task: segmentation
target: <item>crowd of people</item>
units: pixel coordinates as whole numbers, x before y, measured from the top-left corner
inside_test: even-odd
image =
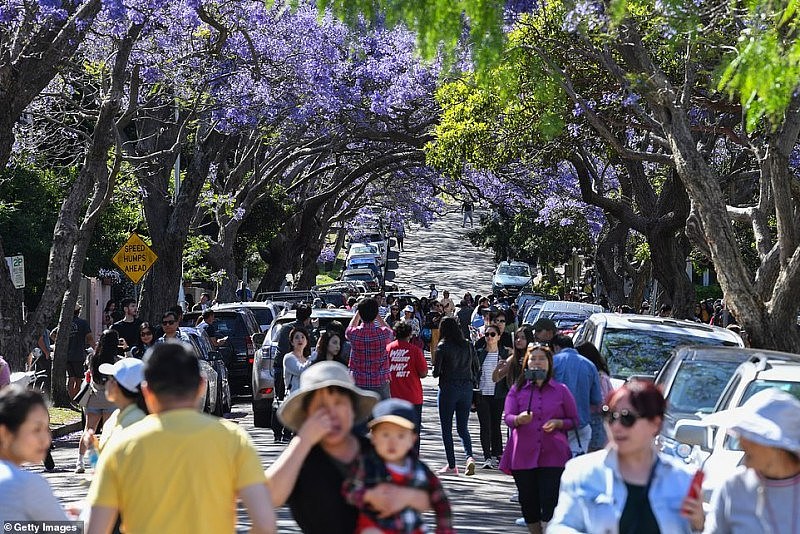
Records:
[[[11,385],[0,392],[0,520],[60,520],[79,517],[87,522],[87,532],[233,532],[236,522],[235,501],[242,502],[255,532],[275,532],[275,508],[286,504],[303,533],[425,532],[426,512],[433,512],[431,530],[442,533],[454,532],[452,504],[440,478],[497,469],[513,478],[524,526],[530,532],[670,533],[675,532],[796,532],[800,527],[797,511],[800,495],[800,401],[772,390],[753,396],[737,413],[721,415],[745,452],[744,466],[716,491],[706,515],[694,472],[678,459],[660,453],[655,446],[667,406],[664,397],[651,382],[633,381],[613,390],[606,363],[597,348],[587,343],[574,347],[571,338],[560,334],[552,320],[541,319],[531,326],[519,326],[513,306],[465,294],[458,304],[431,284],[429,297],[415,304],[382,297],[355,301],[350,324],[331,324],[321,333],[311,328],[311,306],[299,305],[295,320],[279,331],[274,440],[286,444],[276,461],[264,469],[249,434],[235,423],[198,412],[197,401],[204,389],[197,359],[180,341],[178,310],[164,312],[159,331],[136,319],[135,303],[123,301],[124,315],[94,341],[91,332],[74,325],[76,348],[94,347],[93,355],[72,372],[83,375],[86,362],[91,378],[82,396],[75,392],[86,412],[86,427],[80,441],[76,471],[83,472],[85,452],[96,456],[96,467],[84,510],[62,510],[44,479],[20,466],[43,461],[50,447],[46,401],[36,392]],[[423,431],[423,380],[430,371],[438,380],[437,409],[444,455],[420,454],[420,436]],[[481,457],[475,453],[468,423],[472,413],[477,413]],[[461,445],[458,457],[453,437],[453,420]],[[104,428],[98,440],[95,432],[101,420]]]

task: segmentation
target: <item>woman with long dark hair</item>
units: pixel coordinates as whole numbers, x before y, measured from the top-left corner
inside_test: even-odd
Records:
[[[107,398],[105,388],[108,377],[99,371],[101,364],[115,364],[120,342],[119,333],[115,330],[107,329],[101,335],[95,352],[90,358],[89,363],[91,380],[89,385],[88,398],[85,402],[86,423],[82,439],[79,443],[79,454],[76,462],[75,473],[83,473],[85,469],[84,464],[84,455],[87,449],[85,441],[90,432],[95,432],[101,421],[105,422],[117,407]]]
[[[311,355],[311,364],[332,360],[347,365],[348,361],[343,351],[344,346],[343,339],[339,332],[335,330],[327,330],[322,332],[315,348]]]
[[[484,457],[483,469],[497,468],[502,454],[503,444],[501,424],[504,403],[508,390],[505,378],[500,376],[499,370],[507,365],[508,349],[499,344],[501,334],[500,327],[493,324],[487,326],[484,334],[485,345],[476,351],[481,368],[479,383],[479,390],[475,392],[474,399],[480,427],[480,439]]]
[[[517,329],[514,335],[514,349],[510,356],[506,359],[506,365],[501,367],[498,371],[499,377],[506,377],[506,383],[509,389],[515,384],[523,372],[523,361],[526,354],[528,345],[535,342],[535,334],[532,328],[527,326]]]
[[[51,441],[48,411],[44,397],[40,393],[18,385],[12,385],[5,388],[0,393],[0,524],[9,521],[67,521],[67,516],[54,495],[47,481],[37,473],[21,468],[22,464],[40,464],[48,453]]]
[[[471,439],[468,427],[468,420],[472,403],[473,389],[476,384],[480,370],[477,356],[469,342],[464,339],[457,321],[450,316],[441,321],[440,329],[441,337],[437,349],[437,357],[434,363],[433,376],[439,378],[438,406],[443,441],[448,463],[437,472],[441,474],[458,474],[456,463],[452,433],[452,422],[455,414],[457,431],[461,439],[466,458],[465,473],[473,476],[475,468]]]
[[[131,350],[132,356],[138,359],[142,359],[147,350],[155,344],[155,333],[149,322],[143,322],[139,328],[139,342]]]
[[[576,426],[578,416],[575,401],[568,388],[554,379],[553,358],[552,351],[546,346],[532,343],[528,347],[523,363],[524,371],[507,395],[504,408],[506,424],[511,428],[511,434],[499,466],[503,472],[513,475],[519,494],[519,501],[526,524],[530,533],[541,534],[553,516],[558,499],[560,478],[566,463],[572,456],[566,432]]]
[[[385,320],[388,325],[392,328],[394,328],[395,324],[403,320],[403,316],[400,313],[400,308],[398,302],[392,302],[390,305],[390,309],[389,314],[386,315]]]

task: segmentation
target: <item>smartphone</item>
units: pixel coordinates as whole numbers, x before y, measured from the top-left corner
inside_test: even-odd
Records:
[[[703,480],[704,480],[704,473],[702,469],[698,469],[693,478],[691,482],[689,490],[687,496],[688,498],[697,499],[699,498],[701,493]]]

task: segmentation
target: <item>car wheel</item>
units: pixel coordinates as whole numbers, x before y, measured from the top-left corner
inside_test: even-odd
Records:
[[[262,399],[252,403],[254,417],[253,418],[253,426],[259,428],[271,428],[272,408],[272,399]]]
[[[212,414],[221,418],[225,413],[224,408],[223,396],[222,387],[221,383],[218,383],[217,388],[217,396],[213,413]]]
[[[230,390],[228,387],[223,394],[223,413],[230,413],[232,410],[232,400]]]

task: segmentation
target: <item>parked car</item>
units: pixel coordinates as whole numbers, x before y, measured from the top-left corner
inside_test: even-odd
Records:
[[[573,339],[576,345],[587,341],[593,343],[605,358],[612,375],[612,383],[617,387],[631,376],[646,377],[653,379],[669,357],[672,350],[684,345],[728,346],[743,347],[742,339],[733,331],[690,321],[633,314],[594,313],[577,330]]]
[[[227,304],[220,304],[213,308],[216,309],[247,308],[252,312],[262,332],[267,330],[275,318],[279,316],[287,306],[286,302],[267,300],[265,301],[258,301],[242,302]]]
[[[739,447],[736,437],[727,435],[726,428],[722,426],[717,427],[706,424],[701,420],[681,420],[676,423],[675,439],[679,444],[676,450],[680,455],[685,455],[685,461],[689,464],[703,469],[706,475],[703,484],[703,498],[707,504],[712,493],[742,461],[744,453]],[[714,408],[713,413],[741,406],[746,401],[757,392],[770,388],[777,388],[787,392],[800,399],[800,355],[780,352],[755,350],[748,360],[739,365],[731,378],[726,385]]]
[[[380,288],[380,283],[374,272],[369,269],[350,269],[343,271],[341,279],[344,281],[353,282],[361,282],[365,284],[368,290],[373,291],[378,291]]]
[[[227,370],[220,352],[214,349],[204,331],[189,327],[181,327],[181,332],[189,338],[199,360],[202,374],[207,379],[207,389],[202,404],[204,411],[219,416],[231,412],[232,400]]]
[[[263,292],[257,294],[254,300],[259,301],[287,302],[292,304],[299,303],[304,303],[311,304],[316,295],[311,291],[281,291],[277,292]]]
[[[677,448],[679,444],[675,439],[675,425],[680,420],[698,420],[713,411],[723,391],[739,365],[760,352],[756,350],[736,347],[685,346],[675,349],[656,377],[655,383],[662,391],[667,401],[667,408],[657,444],[662,452],[677,456]]]
[[[504,290],[511,296],[515,296],[527,289],[532,289],[532,275],[530,267],[527,263],[512,261],[503,261],[498,264],[492,280],[492,290],[493,294],[499,296]]]
[[[236,393],[243,393],[251,382],[252,367],[255,350],[253,335],[262,331],[252,312],[240,303],[219,305],[212,308],[215,313],[214,325],[220,338],[227,337],[227,341],[218,348],[227,367],[231,390]],[[202,312],[187,312],[184,316],[184,323],[191,322],[195,325]]]
[[[381,266],[384,264],[379,246],[374,244],[362,243],[353,243],[350,247],[347,258],[348,262],[352,258],[358,256],[369,256],[374,257]]]
[[[279,336],[282,327],[297,320],[295,310],[290,310],[280,317],[276,319],[264,335],[263,340],[255,355],[252,371],[252,388],[253,394],[252,405],[254,416],[254,427],[267,428],[271,427],[272,410],[275,394],[275,388],[274,363],[277,358]],[[313,326],[311,334],[314,340],[318,339],[319,333],[324,330],[331,321],[336,320],[342,323],[346,328],[352,318],[354,312],[344,309],[313,309],[311,317]]]
[[[346,266],[346,270],[365,269],[370,269],[379,281],[383,279],[383,273],[378,262],[374,256],[355,256],[347,260]]]
[[[541,306],[537,315],[529,322],[526,321],[531,318],[530,312],[524,324],[534,324],[538,319],[545,318],[552,320],[556,325],[558,332],[565,335],[572,335],[583,322],[593,314],[602,312],[603,308],[599,305],[569,301],[544,301]]]

